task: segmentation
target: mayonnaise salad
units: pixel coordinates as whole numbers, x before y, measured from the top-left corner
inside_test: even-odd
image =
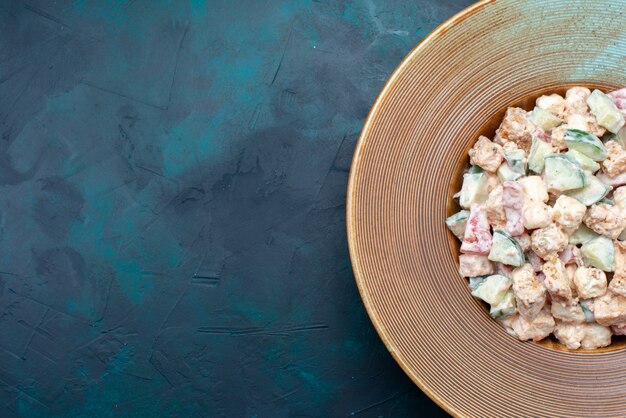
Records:
[[[490,305],[489,314],[501,323],[510,334],[521,340],[541,340],[552,334],[569,349],[593,349],[610,345],[612,335],[626,335],[626,126],[626,88],[606,93],[581,87],[571,87],[563,96],[556,94],[540,96],[531,112],[517,107],[508,108],[493,140],[481,135],[469,151],[470,166],[463,176],[462,188],[455,196],[462,210],[445,219],[448,228],[461,242],[459,261],[461,275],[468,278],[471,294]]]

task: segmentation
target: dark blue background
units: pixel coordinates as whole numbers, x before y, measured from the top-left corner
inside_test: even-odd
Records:
[[[383,347],[365,312],[353,280],[345,235],[345,193],[352,153],[364,119],[379,90],[402,58],[438,24],[471,2],[466,0],[360,1],[195,1],[131,0],[0,1],[0,405],[3,417],[208,416],[242,417],[445,416],[404,374]]]

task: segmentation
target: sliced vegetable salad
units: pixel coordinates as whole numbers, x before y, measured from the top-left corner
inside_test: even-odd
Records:
[[[471,294],[490,306],[489,314],[501,323],[510,334],[519,339],[539,341],[552,334],[569,349],[593,349],[610,345],[612,335],[626,335],[626,88],[606,93],[581,87],[567,89],[565,97],[555,94],[540,96],[531,112],[515,107],[508,108],[493,140],[481,135],[469,151],[471,167],[464,173],[461,190],[455,195],[462,210],[446,219],[446,225],[461,242],[459,261],[461,275],[468,278]]]

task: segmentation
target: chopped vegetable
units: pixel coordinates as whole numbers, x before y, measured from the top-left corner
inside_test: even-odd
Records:
[[[483,209],[480,205],[475,204],[471,208],[465,231],[463,240],[460,251],[464,253],[473,254],[487,254],[491,251],[492,239],[489,224],[485,213]]]
[[[612,188],[602,182],[595,176],[588,171],[584,171],[585,181],[585,186],[579,189],[575,189],[566,191],[565,194],[574,198],[588,207],[601,200],[609,193]]]
[[[452,215],[446,219],[446,224],[450,230],[455,236],[461,240],[463,240],[467,222],[470,212],[466,210],[462,210]]]
[[[518,183],[511,181],[503,182],[503,203],[506,219],[506,226],[505,228],[508,233],[513,236],[518,236],[524,234],[524,226],[522,220],[523,198],[522,189]]]
[[[600,169],[600,164],[583,154],[573,149],[571,149],[564,154],[569,157],[575,161],[585,170],[591,171],[593,173]]]
[[[472,283],[470,283],[471,293],[473,296],[481,299],[487,303],[492,305],[496,305],[501,302],[512,285],[512,283],[510,279],[502,275],[495,274],[486,277]]]
[[[545,157],[545,162],[544,179],[548,190],[563,191],[581,188],[585,186],[585,174],[581,167],[573,160],[563,154],[552,154]]]
[[[544,165],[545,157],[553,152],[552,148],[550,144],[540,139],[536,136],[533,136],[528,158],[528,169],[538,174],[539,174],[543,171]]]
[[[622,127],[616,135],[612,139],[618,143],[622,148],[626,149],[626,128]]]
[[[583,244],[599,236],[596,232],[590,229],[586,226],[581,224],[569,237],[569,243],[576,245]]]
[[[587,104],[588,104],[592,114],[596,117],[598,124],[604,127],[611,132],[617,133],[625,123],[624,117],[610,97],[598,90],[594,90],[587,98]]]
[[[592,308],[593,302],[588,300],[580,300],[579,304],[580,304],[582,310],[585,317],[585,322],[595,322],[595,317],[593,313]]]
[[[495,318],[503,316],[513,315],[516,311],[516,302],[515,295],[513,291],[509,290],[505,295],[500,302],[494,305],[491,305],[490,314],[491,317]]]
[[[462,188],[460,193],[459,202],[460,206],[465,209],[469,209],[473,204],[485,202],[488,196],[488,192],[487,188],[489,180],[488,174],[484,172],[479,172],[469,173],[469,172],[464,175]]]
[[[604,236],[600,235],[582,244],[581,251],[586,261],[592,266],[600,269],[606,272],[609,272],[613,270],[614,260],[614,248],[612,240]]]
[[[514,181],[522,177],[523,175],[513,170],[508,163],[504,163],[500,165],[497,171],[497,175],[501,182],[510,181]]]
[[[547,132],[558,126],[562,123],[562,120],[548,111],[539,107],[535,107],[530,114],[529,119],[537,126]]]
[[[596,161],[602,161],[607,157],[607,153],[601,141],[596,136],[582,130],[576,129],[566,129],[564,139],[568,148],[575,150]]]
[[[488,256],[489,260],[509,265],[518,267],[524,264],[525,259],[523,251],[518,242],[513,237],[503,230],[495,230],[493,236],[493,242]]]
[[[512,150],[504,150],[504,157],[509,166],[511,170],[522,175],[526,175],[526,155],[524,151],[520,149],[516,149]]]

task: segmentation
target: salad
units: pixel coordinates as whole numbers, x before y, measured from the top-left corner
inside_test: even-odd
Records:
[[[607,93],[574,86],[563,97],[557,94],[538,97],[534,109],[508,108],[493,140],[481,135],[469,151],[470,167],[464,174],[461,190],[455,195],[462,210],[446,219],[447,228],[461,241],[459,262],[461,276],[468,278],[471,294],[490,305],[489,314],[501,323],[508,333],[521,340],[542,340],[551,334],[569,349],[593,349],[610,345],[612,335],[626,335],[626,98],[626,88]]]

